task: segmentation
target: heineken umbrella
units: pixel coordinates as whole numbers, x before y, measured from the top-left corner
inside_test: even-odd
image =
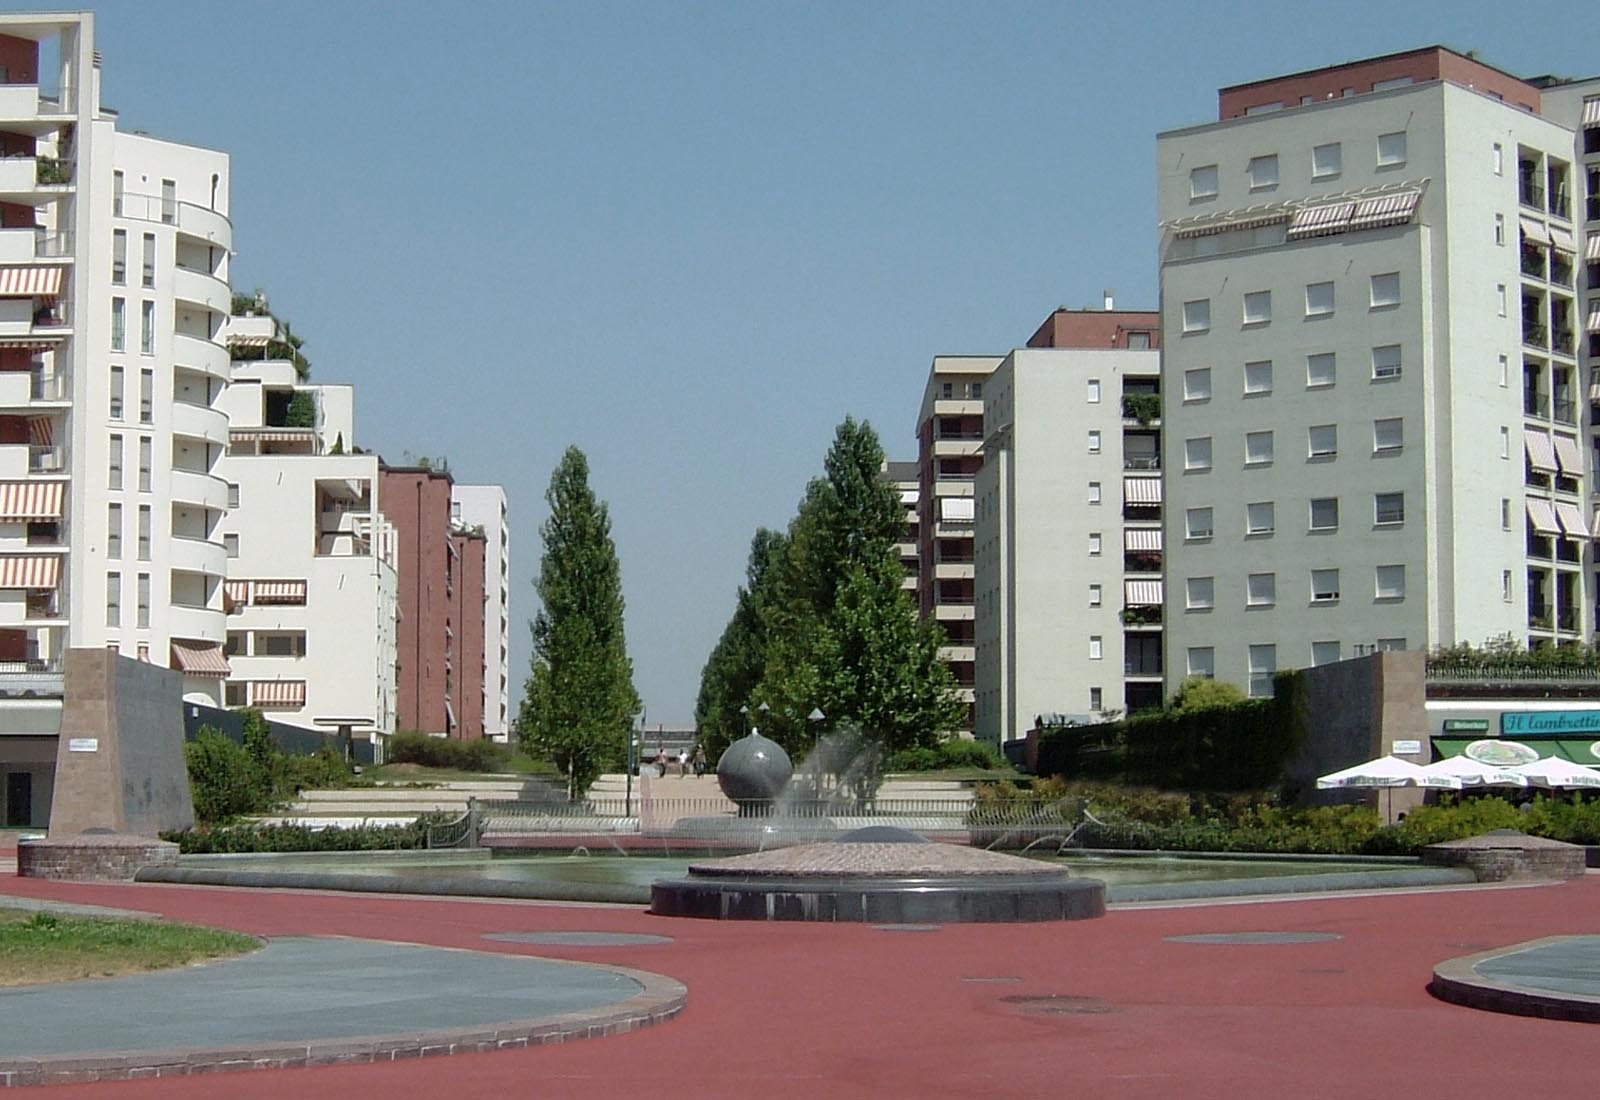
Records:
[[[1524,776],[1532,785],[1544,788],[1600,788],[1600,770],[1571,762],[1554,755],[1528,764],[1519,765],[1508,769]]]
[[[1525,787],[1529,785],[1529,778],[1516,770],[1514,766],[1488,763],[1462,755],[1441,759],[1418,769],[1430,778],[1439,777],[1455,778],[1462,786],[1494,786]]]
[[[1389,788],[1413,786],[1452,789],[1460,789],[1462,782],[1456,778],[1442,775],[1428,776],[1422,766],[1391,756],[1385,756],[1374,760],[1319,777],[1316,782],[1317,789],[1360,788]]]

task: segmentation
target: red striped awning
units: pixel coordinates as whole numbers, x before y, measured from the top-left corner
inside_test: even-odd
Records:
[[[30,266],[24,267],[0,268],[0,297],[36,297],[53,298],[59,296],[62,282],[63,268],[56,266]]]
[[[1125,580],[1125,601],[1128,606],[1161,606],[1163,599],[1163,583],[1158,580]]]
[[[47,447],[53,445],[53,420],[49,417],[31,417],[28,421],[30,441],[33,445]]]
[[[1349,226],[1351,230],[1370,229],[1405,224],[1412,221],[1421,192],[1408,191],[1361,200],[1357,205],[1350,219]]]
[[[241,604],[247,603],[249,599],[250,584],[249,580],[226,580],[224,584],[224,594],[226,599]]]
[[[1356,207],[1355,202],[1341,202],[1295,210],[1287,231],[1288,239],[1293,240],[1341,233],[1346,231]]]
[[[231,668],[221,647],[215,644],[204,645],[188,642],[173,640],[171,644],[171,666],[188,675],[227,678],[231,673]]]
[[[1160,504],[1163,500],[1161,479],[1157,477],[1130,477],[1124,479],[1124,502],[1128,504],[1139,504],[1143,505]]]
[[[0,348],[21,349],[35,351],[52,350],[58,346],[64,337],[55,336],[42,338],[34,337],[0,337]]]
[[[12,481],[0,483],[0,520],[41,520],[60,519],[63,514],[63,502],[65,483],[41,481]]]
[[[250,695],[252,704],[260,706],[300,707],[304,705],[306,685],[304,681],[280,681],[251,681]]]
[[[231,347],[264,347],[271,341],[267,335],[256,335],[238,334],[228,336],[226,342]]]
[[[61,560],[58,556],[10,556],[0,557],[0,589],[55,589],[59,584]]]
[[[299,442],[315,436],[315,428],[292,429],[232,428],[230,432],[230,440],[269,442]]]
[[[1582,125],[1585,127],[1600,126],[1600,97],[1589,97],[1584,99],[1583,106]]]
[[[1126,551],[1161,551],[1163,547],[1163,534],[1161,529],[1129,528],[1124,531],[1124,547]]]
[[[1219,234],[1225,232],[1257,228],[1289,221],[1291,216],[1288,209],[1271,213],[1254,216],[1224,217],[1202,223],[1183,226],[1176,229],[1175,236],[1179,238],[1193,238]]]
[[[306,603],[307,584],[306,580],[288,580],[270,581],[258,580],[253,582],[253,599],[256,604],[272,603],[301,604]]]

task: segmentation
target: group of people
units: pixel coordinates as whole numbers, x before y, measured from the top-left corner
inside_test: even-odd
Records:
[[[658,777],[665,777],[669,766],[669,762],[675,762],[678,766],[680,778],[687,776],[691,767],[696,777],[704,776],[708,766],[705,752],[703,746],[696,744],[691,755],[688,749],[681,750],[674,758],[658,752],[656,763]]]

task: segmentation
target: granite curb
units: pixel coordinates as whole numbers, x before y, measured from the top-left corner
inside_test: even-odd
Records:
[[[1480,1010],[1569,1022],[1600,1023],[1600,996],[1558,992],[1521,985],[1505,979],[1486,976],[1477,969],[1482,964],[1534,949],[1553,946],[1594,937],[1567,935],[1530,940],[1444,961],[1435,967],[1428,988],[1430,993],[1440,1000]]]

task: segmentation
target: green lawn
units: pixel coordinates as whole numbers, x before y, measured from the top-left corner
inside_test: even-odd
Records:
[[[223,930],[161,921],[121,918],[86,917],[35,911],[0,908],[0,987],[119,975],[182,966],[205,960],[241,954],[261,946],[253,937]]]

